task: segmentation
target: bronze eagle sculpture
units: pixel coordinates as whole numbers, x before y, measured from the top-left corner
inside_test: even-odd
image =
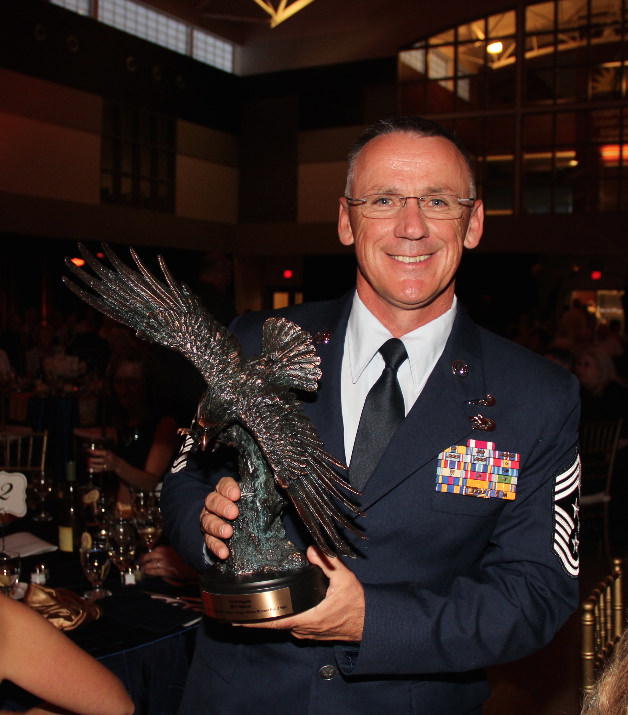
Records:
[[[362,514],[342,490],[357,493],[332,467],[346,468],[325,450],[321,439],[304,412],[294,390],[316,391],[321,372],[311,336],[295,324],[285,318],[269,318],[264,324],[260,354],[244,358],[238,339],[209,314],[200,300],[185,284],[176,282],[161,256],[157,258],[166,283],[155,278],[131,247],[130,253],[139,271],[132,270],[105,244],[103,249],[112,267],[107,267],[79,243],[81,254],[94,275],[66,260],[66,265],[93,293],[85,290],[64,276],[63,281],[75,294],[94,308],[133,329],[139,337],[178,351],[192,363],[201,374],[207,386],[190,429],[183,431],[198,449],[236,441],[242,452],[253,450],[261,455],[279,492],[287,496],[316,543],[327,555],[340,554],[354,557],[354,551],[338,529],[338,524],[359,538],[365,538],[346,513]],[[276,511],[278,502],[274,498],[272,509]]]

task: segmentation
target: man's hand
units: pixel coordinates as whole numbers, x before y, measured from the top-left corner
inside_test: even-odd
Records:
[[[330,581],[326,596],[317,606],[303,613],[243,626],[249,628],[263,628],[287,630],[297,639],[331,640],[360,642],[363,630],[365,606],[364,591],[356,576],[337,558],[329,559],[315,546],[308,549],[307,555],[310,562],[320,567]],[[240,514],[235,502],[242,496],[238,484],[232,477],[224,477],[218,483],[215,490],[206,497],[200,523],[208,549],[219,559],[226,559],[230,553],[225,541],[233,535],[233,529],[227,520],[234,520]]]
[[[215,490],[206,497],[200,519],[201,530],[205,533],[205,542],[209,550],[219,559],[224,560],[230,555],[225,540],[233,536],[233,527],[224,519],[233,520],[238,516],[239,510],[235,502],[241,497],[241,492],[237,482],[231,477],[224,477],[218,483]]]
[[[320,567],[330,581],[326,596],[316,607],[295,616],[288,616],[253,624],[246,624],[242,627],[287,630],[297,639],[306,639],[360,642],[364,624],[365,604],[364,591],[356,576],[344,564],[339,558],[329,559],[316,547],[311,546],[308,550],[307,555],[310,562]]]

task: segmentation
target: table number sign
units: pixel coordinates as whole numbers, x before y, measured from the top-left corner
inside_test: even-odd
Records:
[[[27,511],[26,502],[26,492],[27,480],[24,474],[20,473],[9,473],[4,471],[0,471],[0,514],[6,513],[21,517],[25,516]]]

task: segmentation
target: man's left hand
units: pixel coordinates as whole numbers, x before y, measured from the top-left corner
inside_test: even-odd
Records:
[[[265,628],[287,630],[297,639],[331,640],[349,642],[359,642],[362,637],[365,609],[364,591],[356,576],[343,563],[339,558],[328,559],[316,546],[308,549],[307,556],[310,562],[320,567],[330,581],[326,596],[316,607],[294,616],[289,616],[254,624],[245,624],[246,628]]]

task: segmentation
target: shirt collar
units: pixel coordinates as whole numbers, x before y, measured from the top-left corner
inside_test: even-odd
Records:
[[[348,353],[352,382],[356,383],[368,365],[378,352],[382,344],[393,336],[368,309],[355,291],[352,307],[348,323],[346,346]],[[457,299],[454,295],[451,307],[441,316],[401,337],[408,354],[412,380],[415,386],[424,381],[427,366],[433,366],[442,353],[451,331],[457,310]]]

